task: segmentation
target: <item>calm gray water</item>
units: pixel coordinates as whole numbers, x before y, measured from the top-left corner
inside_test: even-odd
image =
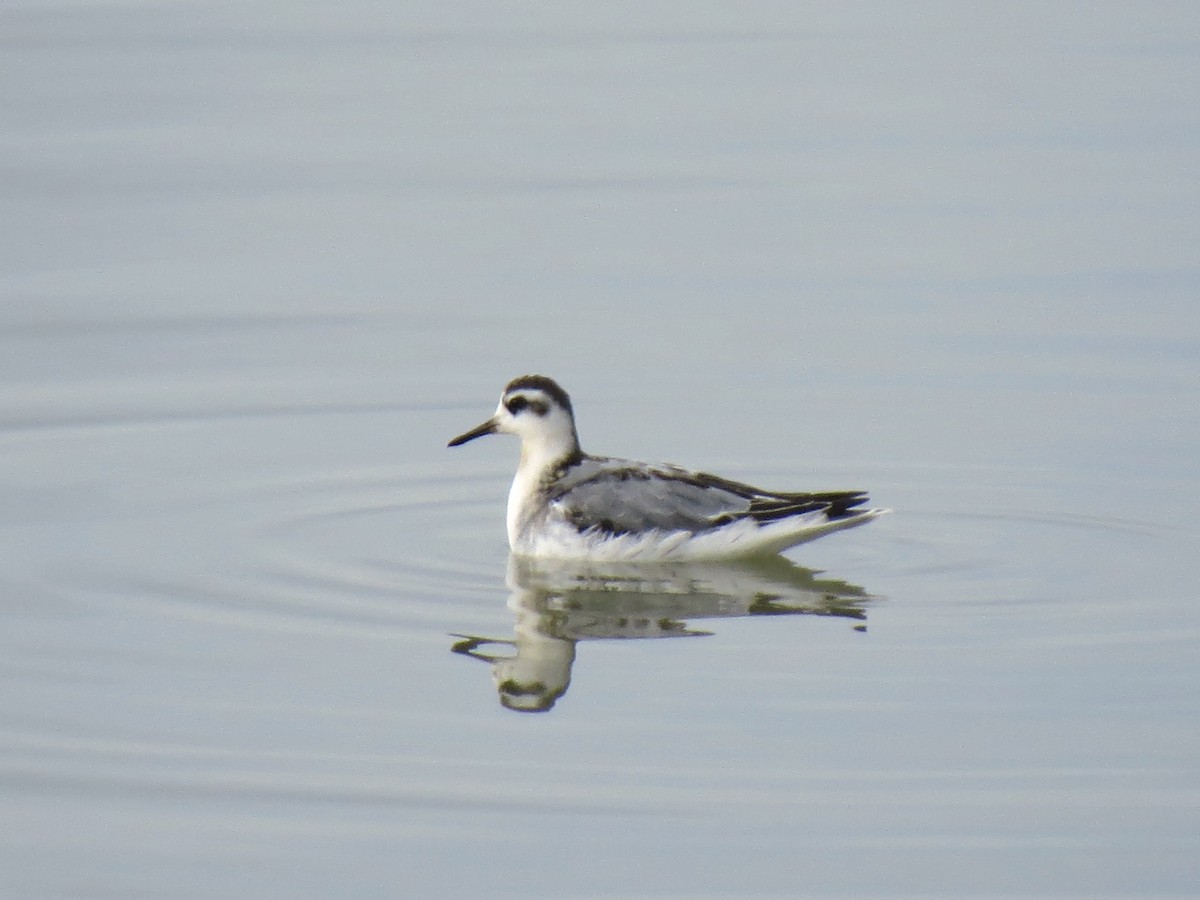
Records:
[[[11,2],[0,8],[0,184],[0,896],[16,898],[577,897],[1180,897],[1200,886],[1200,527],[1200,305],[1200,14],[1195,4],[597,4],[129,2]],[[579,573],[509,564],[502,511],[517,448],[502,437],[447,451],[445,441],[488,415],[508,378],[530,371],[556,376],[573,394],[586,449],[692,465],[781,488],[866,488],[895,515],[797,549],[772,564]],[[520,679],[541,681],[541,695],[505,694]]]

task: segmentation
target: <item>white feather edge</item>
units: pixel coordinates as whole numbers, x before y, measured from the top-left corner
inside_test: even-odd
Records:
[[[611,561],[724,560],[775,554],[830,533],[858,526],[892,511],[885,508],[871,508],[843,518],[828,520],[822,510],[762,525],[745,518],[706,532],[652,530],[647,532],[612,535],[598,530],[580,532],[568,523],[556,522],[521,540],[512,552],[523,556]]]

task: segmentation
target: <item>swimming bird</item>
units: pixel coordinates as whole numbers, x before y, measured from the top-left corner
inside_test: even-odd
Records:
[[[610,560],[718,559],[770,555],[831,532],[863,524],[887,510],[862,507],[868,500],[865,491],[779,492],[670,464],[652,464],[584,453],[580,447],[570,396],[552,379],[539,375],[525,375],[508,382],[493,417],[448,442],[451,448],[493,433],[514,434],[521,439],[520,461],[508,496],[506,525],[512,553],[535,557]]]

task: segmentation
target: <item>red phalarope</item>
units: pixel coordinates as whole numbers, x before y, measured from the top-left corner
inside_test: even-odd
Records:
[[[448,442],[453,447],[492,433],[516,434],[522,440],[520,460],[507,500],[507,531],[511,551],[523,556],[601,560],[722,559],[772,554],[832,532],[866,523],[887,510],[861,507],[869,499],[863,491],[777,492],[673,465],[659,465],[587,454],[580,449],[571,402],[566,392],[551,378],[527,374],[508,383],[492,418]]]

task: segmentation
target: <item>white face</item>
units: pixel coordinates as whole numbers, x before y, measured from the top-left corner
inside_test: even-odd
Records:
[[[520,387],[510,389],[503,394],[493,417],[476,428],[453,439],[449,446],[456,446],[487,434],[501,433],[518,435],[527,446],[542,448],[542,452],[570,451],[577,446],[574,423],[569,409],[565,407],[551,394],[536,387]]]
[[[493,419],[498,432],[518,435],[523,439],[540,438],[564,432],[569,434],[573,429],[571,418],[555,399],[535,388],[524,388],[503,394]]]

